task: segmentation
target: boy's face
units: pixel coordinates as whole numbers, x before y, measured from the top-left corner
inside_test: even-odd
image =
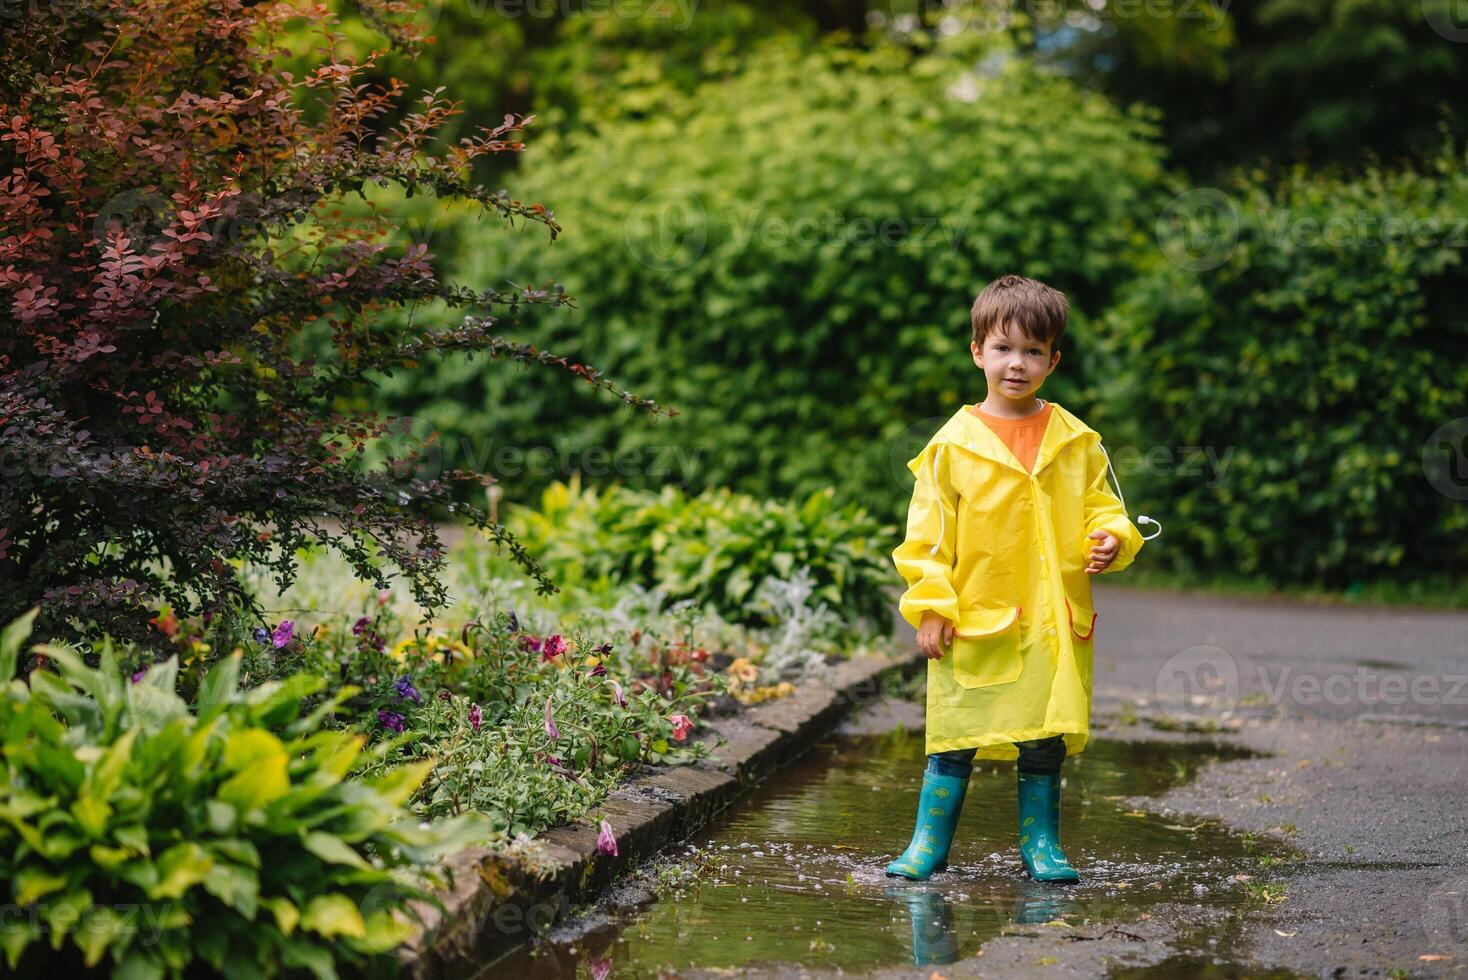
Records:
[[[989,391],[1018,402],[1028,402],[1060,361],[1060,351],[1051,352],[1049,341],[1035,341],[1025,336],[1022,330],[1010,323],[1005,323],[1003,332],[993,329],[981,344],[971,343],[974,364],[984,371]]]

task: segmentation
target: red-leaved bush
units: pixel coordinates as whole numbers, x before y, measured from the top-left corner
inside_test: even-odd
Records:
[[[336,41],[326,8],[242,0],[77,0],[8,10],[0,65],[0,624],[40,602],[42,632],[71,636],[101,630],[145,641],[156,605],[166,600],[178,615],[259,608],[241,585],[239,560],[266,566],[282,586],[293,578],[295,548],[325,541],[380,585],[394,567],[405,575],[420,604],[441,606],[443,550],[432,517],[449,513],[489,532],[513,552],[543,592],[553,588],[531,556],[480,510],[453,503],[450,482],[484,476],[417,466],[418,446],[374,468],[364,462],[393,420],[332,410],[333,402],[371,377],[438,352],[472,352],[560,368],[643,409],[666,411],[611,384],[595,370],[497,335],[497,319],[569,302],[561,287],[477,289],[438,280],[425,245],[391,248],[391,221],[376,209],[343,205],[369,183],[470,200],[512,224],[516,217],[559,231],[550,211],[470,183],[470,165],[482,155],[517,151],[523,119],[510,118],[434,155],[433,134],[455,106],[429,93],[389,126],[381,120],[407,98],[399,82],[377,87],[360,81],[367,65],[332,60],[299,79],[273,67],[282,54],[273,40],[292,15],[318,19],[325,51]]]

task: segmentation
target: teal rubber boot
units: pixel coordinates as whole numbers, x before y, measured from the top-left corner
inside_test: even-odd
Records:
[[[966,778],[943,775],[925,770],[917,811],[916,826],[910,843],[902,855],[886,866],[887,874],[921,881],[927,879],[933,872],[947,867],[947,858],[960,813],[968,782]]]
[[[1078,872],[1070,865],[1060,846],[1059,828],[1060,816],[1060,775],[1041,775],[1018,772],[1019,829],[1020,850],[1025,869],[1034,880],[1049,882],[1075,882],[1079,880]]]

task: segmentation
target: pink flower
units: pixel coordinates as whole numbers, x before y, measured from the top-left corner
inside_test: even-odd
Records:
[[[290,620],[282,620],[278,625],[272,634],[271,638],[274,647],[278,649],[282,648],[290,642],[294,634],[294,623]]]
[[[601,820],[596,850],[598,854],[618,855],[617,843],[611,826],[607,820]]]
[[[623,708],[627,707],[627,702],[622,687],[615,679],[610,681],[613,687],[616,703]]]
[[[524,634],[518,639],[523,649],[533,652],[537,652],[541,650],[541,640],[529,634]]]
[[[148,670],[148,666],[146,666],[131,675],[131,682],[134,684],[138,683],[146,674]]]
[[[542,660],[548,660],[565,653],[567,646],[563,638],[558,634],[545,638],[542,650]]]
[[[613,965],[613,958],[609,956],[603,959],[589,959],[588,964],[591,976],[591,980],[606,980],[610,973]]]
[[[559,733],[554,721],[552,713],[552,703],[550,698],[548,698],[545,711],[545,730],[552,740],[558,740]]]
[[[669,719],[673,726],[673,736],[676,741],[681,741],[685,740],[694,727],[693,721],[687,716],[683,714],[671,715]]]
[[[481,707],[476,703],[471,705],[468,716],[473,731],[478,732],[481,728],[483,715]]]

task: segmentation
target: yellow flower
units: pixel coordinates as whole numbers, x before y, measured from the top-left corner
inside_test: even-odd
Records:
[[[198,662],[212,649],[211,645],[196,638],[190,640],[190,653],[184,657],[183,664],[188,665]]]
[[[759,668],[751,662],[749,658],[740,657],[734,660],[725,671],[735,686],[742,686],[754,683],[759,677]]]
[[[461,641],[432,635],[422,638],[409,636],[394,646],[389,654],[394,660],[403,661],[411,650],[418,648],[430,656],[433,662],[443,664],[447,655],[450,666],[460,666],[474,658],[474,652]]]

